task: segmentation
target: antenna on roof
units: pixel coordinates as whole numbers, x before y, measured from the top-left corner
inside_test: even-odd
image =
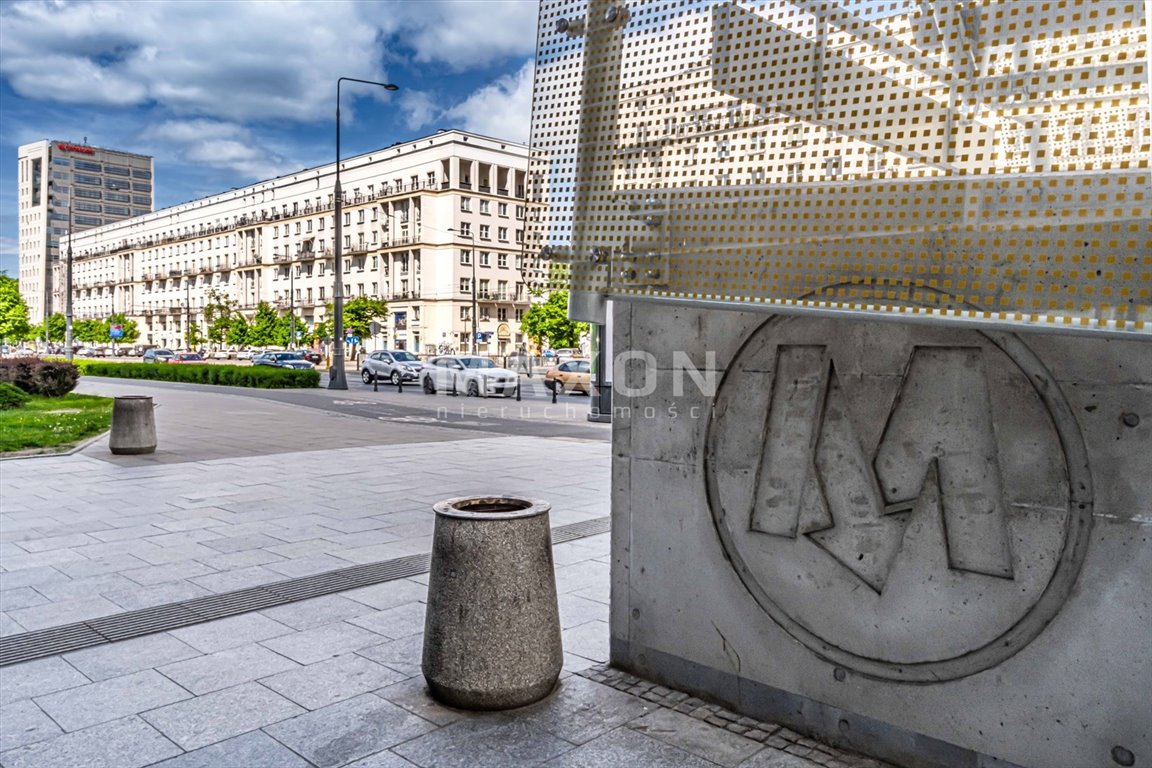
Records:
[[[85,135],[83,139],[83,143],[86,147],[88,144],[87,138]]]

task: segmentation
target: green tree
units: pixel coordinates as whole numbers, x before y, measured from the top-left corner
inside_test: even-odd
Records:
[[[550,294],[545,302],[532,305],[525,313],[521,321],[521,329],[533,342],[542,347],[552,348],[578,347],[581,336],[590,330],[587,323],[573,321],[568,319],[567,311],[568,295],[566,291],[557,291]]]
[[[5,274],[0,274],[0,338],[7,340],[24,340],[30,336],[30,327],[27,307],[19,290],[18,280]]]
[[[386,317],[388,310],[387,302],[381,299],[364,296],[360,296],[344,302],[343,316],[345,337],[350,335],[363,338],[371,335],[371,324],[375,321]],[[325,334],[324,338],[329,338],[333,335],[332,321],[328,320],[321,324],[317,324],[317,328],[323,327]],[[327,304],[327,317],[334,318],[333,304]],[[355,356],[356,345],[352,345],[349,355]]]
[[[65,337],[66,323],[66,317],[61,313],[58,312],[51,315],[47,320],[48,334],[48,341],[63,342]],[[41,324],[32,329],[35,333],[34,338],[44,338],[44,324]]]
[[[140,335],[138,326],[136,321],[130,319],[123,313],[115,313],[108,317],[104,324],[104,339],[110,339],[114,343],[133,344],[138,341]],[[109,331],[112,324],[118,324],[122,326],[123,336],[118,339],[111,339]]]
[[[248,344],[255,346],[273,346],[277,344],[277,334],[278,316],[276,310],[266,302],[260,301],[249,327],[248,338]]]
[[[226,334],[223,340],[228,344],[236,346],[246,346],[251,344],[249,337],[250,326],[246,319],[241,315],[237,315],[230,323]]]
[[[229,338],[232,333],[233,328],[244,320],[238,309],[238,303],[223,292],[211,288],[208,293],[208,301],[204,307],[204,317],[207,328],[207,339],[216,344],[233,343]]]
[[[84,319],[73,322],[73,340],[87,343],[98,343],[108,340],[107,331],[107,324],[102,321],[94,319]]]

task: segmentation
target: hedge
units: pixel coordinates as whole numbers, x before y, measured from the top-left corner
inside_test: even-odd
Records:
[[[18,357],[15,358],[0,359],[0,382],[12,384],[28,394],[50,397],[61,397],[75,388],[80,374],[76,366],[65,361],[45,360],[34,357]]]
[[[24,391],[12,384],[4,382],[0,382],[0,411],[17,409],[22,407],[27,404],[30,396]]]
[[[250,366],[203,364],[173,364],[89,361],[76,362],[81,374],[91,376],[168,381],[270,389],[289,388],[314,388],[319,385],[320,375],[318,370],[288,369],[265,366]]]

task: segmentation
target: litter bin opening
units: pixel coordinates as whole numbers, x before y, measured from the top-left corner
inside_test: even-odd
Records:
[[[510,519],[535,516],[550,511],[550,504],[539,500],[508,496],[478,496],[449,499],[435,504],[434,509],[437,514],[453,517],[480,520]]]

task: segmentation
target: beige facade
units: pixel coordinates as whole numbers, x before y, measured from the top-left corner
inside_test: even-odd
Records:
[[[443,347],[462,351],[469,348],[473,271],[477,281],[478,332],[489,336],[477,345],[479,353],[508,354],[524,341],[518,326],[529,299],[523,271],[524,188],[528,154],[526,146],[453,130],[346,159],[342,162],[343,213],[343,294],[346,300],[365,295],[386,300],[390,309],[378,335],[363,341],[368,348],[396,347],[427,353]],[[79,234],[73,244],[75,317],[103,317],[121,311],[138,322],[141,343],[180,347],[191,323],[204,333],[203,309],[213,291],[231,298],[249,318],[262,300],[283,312],[294,311],[307,327],[326,319],[334,288],[334,164],[304,170]]]
[[[31,321],[36,324],[50,314],[64,311],[64,265],[69,235],[149,213],[153,210],[153,159],[147,156],[59,140],[43,140],[18,147],[19,277],[20,290],[28,306]]]

